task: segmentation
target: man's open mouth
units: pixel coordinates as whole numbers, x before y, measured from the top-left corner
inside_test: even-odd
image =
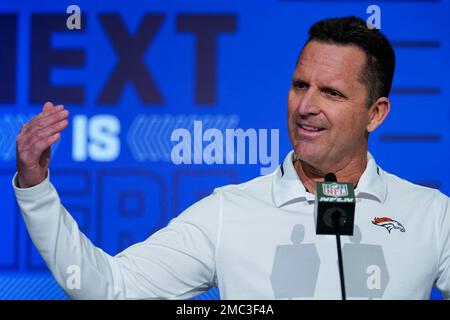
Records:
[[[325,128],[314,126],[307,125],[297,124],[300,128],[306,131],[313,132],[319,132],[325,130]]]

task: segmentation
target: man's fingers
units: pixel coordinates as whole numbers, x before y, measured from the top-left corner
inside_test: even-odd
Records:
[[[21,131],[26,131],[31,127],[35,124],[34,123],[56,112],[58,112],[64,110],[64,106],[62,105],[52,106],[54,105],[50,102],[46,102],[43,107],[42,112],[40,113],[32,119],[22,127]]]
[[[36,134],[40,131],[59,122],[67,119],[69,115],[69,111],[67,110],[60,110],[62,111],[54,112],[42,118],[38,119],[29,125],[26,130],[26,134]]]
[[[48,104],[44,105],[42,112],[40,113],[30,121],[30,123],[34,122],[38,120],[46,117],[54,113],[55,113],[65,109],[63,105],[55,105],[57,106],[50,105],[52,106],[48,105],[50,107],[47,107],[47,105]]]
[[[17,152],[21,162],[30,164],[35,163],[42,157],[44,151],[61,138],[60,132],[66,128],[69,123],[68,119],[69,113],[62,105],[55,106],[50,102],[44,103],[44,105],[41,113],[25,125],[22,129],[17,138]]]
[[[53,109],[53,103],[49,102],[46,102],[43,106],[42,113],[50,113]]]
[[[37,132],[36,135],[39,138],[45,138],[53,135],[56,133],[60,132],[65,129],[68,125],[69,121],[65,119],[61,121],[60,121],[49,126]]]
[[[45,139],[57,133],[59,133],[67,127],[69,123],[67,119],[64,119],[47,127],[42,129],[35,132],[28,132],[22,135],[19,139],[20,146],[22,150],[27,150],[32,149],[34,144],[41,140]]]
[[[36,142],[30,152],[33,156],[33,158],[37,160],[41,157],[42,153],[57,141],[61,138],[61,134],[59,132],[40,140]]]

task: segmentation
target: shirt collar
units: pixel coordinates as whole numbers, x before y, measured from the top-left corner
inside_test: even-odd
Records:
[[[381,203],[385,202],[387,195],[387,183],[385,173],[376,163],[374,158],[370,152],[367,152],[367,166],[360,179],[355,190],[356,197],[376,200]]]
[[[286,204],[301,201],[314,201],[315,195],[308,192],[298,176],[293,164],[294,158],[294,152],[292,149],[287,155],[281,165],[275,170],[273,177],[273,194],[276,206],[280,207]],[[376,163],[372,155],[368,151],[367,156],[368,159],[366,168],[359,180],[355,192],[357,198],[363,198],[375,200],[384,203],[387,193],[387,184],[385,178],[385,174],[381,168]]]

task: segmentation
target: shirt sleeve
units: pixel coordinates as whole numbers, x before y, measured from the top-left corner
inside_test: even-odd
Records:
[[[115,256],[109,255],[92,243],[79,229],[77,223],[61,203],[60,199],[48,176],[44,181],[36,186],[24,189],[16,187],[16,175],[13,179],[13,185],[18,203],[28,231],[32,240],[54,277],[66,293],[73,299],[184,299],[192,297],[205,291],[214,285],[215,273],[215,254],[221,210],[221,194],[217,191],[188,208],[179,216],[171,220],[168,226],[155,233],[144,241],[131,246]]]
[[[436,282],[436,286],[440,291],[444,299],[450,299],[450,199],[444,195],[440,194],[440,196],[444,198],[444,201],[438,201],[442,204],[441,211],[442,215],[438,224],[438,239],[439,257],[438,276]]]

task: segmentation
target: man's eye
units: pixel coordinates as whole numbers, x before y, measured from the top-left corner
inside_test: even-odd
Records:
[[[330,96],[335,97],[342,97],[342,96],[339,92],[332,90],[325,90],[325,93]]]
[[[297,89],[302,89],[307,88],[307,87],[306,83],[298,81],[294,81],[293,83],[293,87]]]

